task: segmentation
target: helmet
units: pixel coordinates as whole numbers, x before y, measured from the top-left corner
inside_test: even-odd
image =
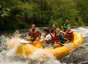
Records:
[[[69,21],[68,20],[64,21],[69,24]]]

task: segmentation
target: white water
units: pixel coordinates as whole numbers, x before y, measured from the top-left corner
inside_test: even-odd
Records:
[[[0,50],[1,50],[0,55],[0,64],[61,64],[63,63],[59,63],[61,62],[56,59],[54,59],[56,58],[50,55],[48,55],[49,59],[41,58],[40,59],[38,53],[40,53],[44,52],[45,54],[45,51],[40,52],[42,51],[40,50],[36,51],[32,56],[27,59],[26,59],[19,57],[15,56],[14,52],[15,54],[14,50],[15,52],[15,50],[17,47],[14,48],[14,49],[7,51],[9,50],[5,50],[6,48],[5,43],[6,45],[6,41],[9,39],[7,37],[3,35],[3,36],[0,37],[1,41],[1,45]],[[80,28],[74,29],[72,29],[76,32],[78,32],[82,33],[83,37],[87,37],[88,35],[88,29],[79,27]],[[14,39],[13,40],[14,42],[18,42]],[[19,44],[18,43],[18,45],[19,45]]]
[[[75,32],[80,32],[81,33],[83,37],[87,37],[88,35],[88,28],[82,28],[80,27],[72,30]]]

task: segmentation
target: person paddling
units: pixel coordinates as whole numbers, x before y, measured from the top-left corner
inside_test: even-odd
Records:
[[[28,34],[27,35],[27,40],[34,41],[37,39],[39,39],[41,37],[42,33],[39,29],[40,28],[34,28],[36,27],[35,24],[32,24],[31,29],[30,29]],[[29,38],[29,36],[30,36],[30,37]]]
[[[60,28],[57,28],[56,31],[55,38],[55,42],[54,46],[56,47],[61,46],[64,44],[65,38],[64,40],[64,35],[63,35],[61,31],[60,33]]]
[[[49,28],[45,27],[44,29],[43,27],[43,31],[45,35],[45,38],[42,40],[35,42],[38,43],[43,44],[45,46],[49,46],[53,44],[54,44],[54,39],[55,35],[51,33],[49,33]],[[45,42],[45,43],[44,44],[44,42]]]
[[[64,37],[65,37],[66,41],[66,43],[73,42],[74,40],[74,36],[73,32],[70,27],[68,27]]]
[[[64,26],[62,26],[60,27],[65,30],[62,31],[66,32],[68,27],[70,27],[69,22],[70,21],[66,20]]]
[[[56,32],[56,26],[57,25],[53,24],[51,30],[50,28],[50,33],[51,33],[55,34]]]

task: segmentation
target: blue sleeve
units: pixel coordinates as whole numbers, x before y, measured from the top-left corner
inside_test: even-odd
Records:
[[[64,44],[65,38],[64,40],[64,35],[62,34],[60,34],[61,40],[60,42]]]
[[[30,31],[29,29],[28,35],[30,36]]]
[[[55,33],[57,33],[56,30],[55,28]]]
[[[38,34],[42,34],[43,33],[39,30],[37,30]]]

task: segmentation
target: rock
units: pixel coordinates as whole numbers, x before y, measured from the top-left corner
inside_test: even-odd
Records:
[[[88,44],[84,44],[80,46],[75,49],[66,56],[65,57],[60,59],[61,63],[78,63],[76,64],[81,63],[88,63]]]

